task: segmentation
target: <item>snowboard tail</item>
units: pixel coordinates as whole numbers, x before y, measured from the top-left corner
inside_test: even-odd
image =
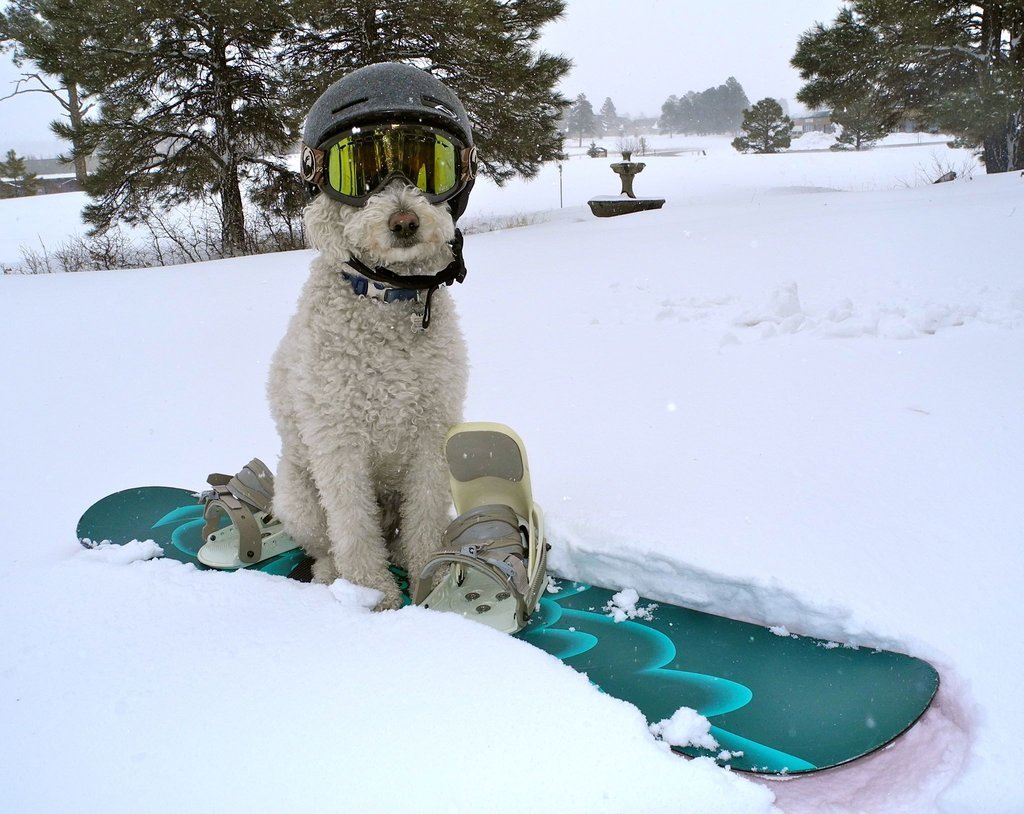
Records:
[[[562,583],[560,592],[544,598],[530,625],[519,637],[547,651],[582,673],[608,694],[634,703],[651,723],[670,718],[679,707],[690,707],[708,719],[719,749],[712,751],[695,747],[673,748],[683,754],[708,756],[739,770],[775,774],[801,774],[841,765],[883,747],[911,727],[926,710],[939,686],[936,670],[922,660],[892,652],[846,646],[809,637],[777,634],[765,627],[681,607],[639,599],[640,617],[618,622],[605,610],[614,604],[612,591],[576,582]]]
[[[929,663],[900,653],[853,647],[803,636],[779,635],[762,626],[641,598],[624,611],[614,591],[576,582],[555,580],[531,617],[528,626],[515,635],[583,673],[604,692],[636,705],[652,724],[671,717],[681,707],[690,707],[708,719],[719,749],[712,751],[695,747],[672,747],[677,752],[692,756],[709,756],[737,770],[773,774],[804,774],[844,764],[885,746],[913,725],[927,709],[938,689],[939,675]],[[85,546],[152,539],[164,549],[164,556],[207,570],[197,557],[203,541],[203,507],[193,491],[167,487],[140,487],[108,495],[86,510],[77,527],[78,538]],[[247,567],[309,582],[311,560],[298,548]],[[392,569],[407,595],[409,586],[401,571]]]

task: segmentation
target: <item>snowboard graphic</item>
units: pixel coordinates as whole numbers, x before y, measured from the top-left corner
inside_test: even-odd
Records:
[[[673,748],[684,755],[707,755],[737,770],[771,774],[803,774],[840,765],[880,749],[913,725],[929,706],[938,688],[939,676],[929,663],[903,654],[848,646],[803,636],[778,635],[765,627],[645,599],[627,604],[630,618],[617,622],[608,609],[615,606],[614,591],[555,578],[556,591],[543,596],[527,627],[515,635],[582,672],[606,693],[636,705],[651,723],[667,719],[681,707],[690,707],[709,719],[719,748],[712,751],[694,747]],[[206,569],[195,557],[202,544],[203,508],[190,490],[162,487],[140,487],[109,495],[87,509],[76,531],[84,546],[152,539],[164,549],[164,556]],[[249,567],[302,580],[310,580],[310,562],[299,548]]]

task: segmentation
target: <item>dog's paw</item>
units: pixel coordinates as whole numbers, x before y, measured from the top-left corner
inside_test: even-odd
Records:
[[[384,595],[374,608],[375,611],[394,610],[400,609],[404,604],[404,598],[397,585],[393,585],[393,590],[383,591]]]
[[[362,583],[379,592],[382,596],[375,606],[375,611],[400,609],[404,604],[405,599],[390,571],[385,569],[382,573],[375,575]]]
[[[314,583],[330,585],[338,578],[339,574],[333,560],[330,556],[317,558],[311,568],[312,574],[312,580]]]
[[[368,589],[380,597],[373,606],[374,611],[398,609],[404,606],[405,598],[394,578],[389,570],[383,569],[380,573],[362,574],[358,576],[352,573],[336,573],[343,580],[364,590]]]

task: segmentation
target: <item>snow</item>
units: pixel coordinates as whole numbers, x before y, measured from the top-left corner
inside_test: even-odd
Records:
[[[614,594],[605,609],[608,615],[617,623],[637,618],[653,620],[657,604],[649,604],[642,606],[638,604],[641,598],[636,589],[628,588]]]
[[[670,746],[694,746],[712,750],[717,749],[719,745],[717,741],[710,733],[710,723],[707,718],[701,715],[691,708],[682,707],[669,718],[650,725],[652,734]]]
[[[6,532],[0,547],[0,807],[1,811],[395,811],[557,811],[1009,814],[1024,811],[1024,788],[1011,768],[1024,721],[1016,691],[1024,660],[1014,627],[1023,568],[1019,534],[1024,522],[1024,287],[1017,247],[1024,222],[1024,178],[984,175],[967,152],[922,142],[858,153],[803,151],[770,156],[740,155],[724,139],[674,137],[652,146],[704,151],[645,156],[636,194],[667,198],[663,210],[596,220],[585,200],[619,190],[608,159],[573,158],[502,190],[480,181],[466,215],[468,279],[454,290],[473,363],[466,418],[509,423],[528,445],[535,496],[545,511],[555,573],[831,641],[897,649],[932,661],[943,676],[939,697],[924,719],[891,748],[836,770],[779,783],[670,755],[633,707],[597,692],[585,678],[534,648],[469,621],[415,608],[378,614],[356,585],[314,586],[256,573],[209,573],[133,551],[120,563],[75,541],[76,518],[97,497],[132,485],[163,484],[200,489],[210,471],[233,471],[254,456],[276,463],[279,443],[263,396],[267,367],[304,279],[309,251],[150,270],[0,277],[0,372],[6,419],[0,426]],[[80,233],[80,194],[0,201],[0,264],[19,261],[19,248]],[[945,167],[958,169],[957,182],[931,185]]]
[[[80,552],[79,556],[84,560],[115,564],[128,564],[134,562],[151,560],[163,556],[164,552],[162,548],[152,540],[132,540],[124,544],[114,544],[109,541],[96,542],[83,538],[82,543],[88,547],[87,552]]]

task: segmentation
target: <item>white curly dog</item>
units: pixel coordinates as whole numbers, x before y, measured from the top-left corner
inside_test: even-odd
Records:
[[[389,571],[389,561],[405,567],[413,579],[439,547],[449,516],[448,470],[443,457],[443,441],[449,428],[460,421],[467,383],[467,352],[447,288],[432,293],[430,328],[423,328],[423,305],[411,299],[388,302],[357,294],[347,273],[350,256],[408,275],[434,274],[450,264],[455,227],[446,203],[431,204],[419,190],[397,179],[359,208],[319,195],[305,210],[306,233],[318,253],[285,336],[272,362],[268,393],[283,446],[272,508],[287,530],[314,559],[313,580],[326,583],[339,577],[383,592],[378,608],[400,607],[403,598]]]
[[[469,118],[456,94],[432,75],[408,65],[383,63],[362,67],[329,86],[311,107],[304,126],[301,175],[316,195],[304,214],[307,237],[317,252],[295,314],[272,362],[268,395],[283,447],[272,508],[288,533],[314,558],[313,579],[327,584],[339,577],[382,592],[377,608],[395,608],[404,601],[388,566],[404,566],[413,582],[439,548],[449,519],[450,496],[443,447],[446,434],[461,418],[467,383],[467,351],[446,286],[464,278],[460,235],[455,225],[464,208],[475,179],[476,155]]]

